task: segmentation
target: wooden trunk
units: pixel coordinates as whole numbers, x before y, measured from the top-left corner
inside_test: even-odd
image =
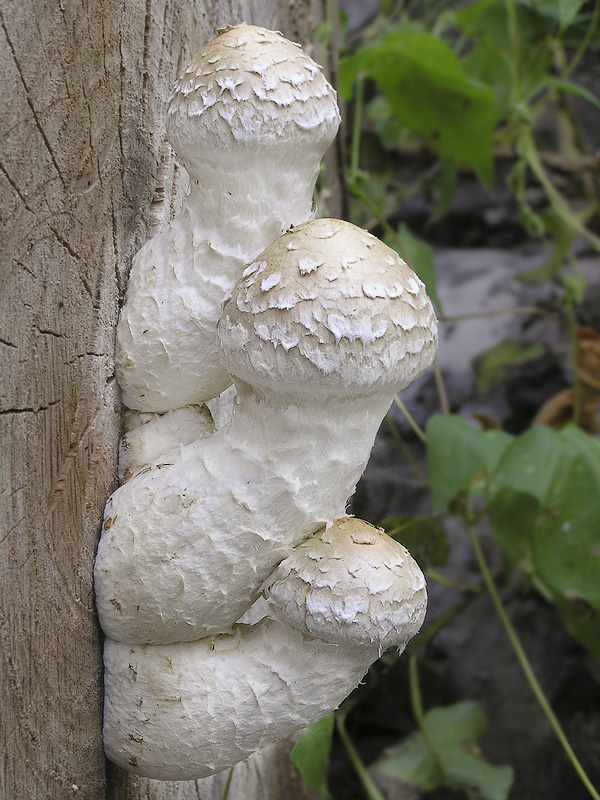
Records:
[[[243,21],[277,29],[308,47],[322,10],[317,0],[7,0],[1,5],[3,100],[0,165],[1,216],[0,409],[0,578],[2,760],[0,794],[2,800],[102,799],[211,800],[222,797],[225,774],[197,782],[166,783],[133,778],[105,764],[101,739],[102,695],[102,642],[94,608],[92,568],[104,503],[115,486],[121,406],[113,369],[114,331],[131,257],[157,225],[169,217],[180,196],[183,182],[164,137],[166,97],[182,65],[222,26]],[[282,743],[240,765],[235,770],[228,800],[310,797],[288,762],[289,744]]]

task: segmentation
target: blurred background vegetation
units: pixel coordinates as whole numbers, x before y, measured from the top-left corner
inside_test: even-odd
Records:
[[[337,87],[344,104],[346,217],[384,239],[406,259],[426,283],[442,323],[439,356],[433,372],[402,394],[380,434],[371,463],[353,501],[351,512],[381,526],[410,549],[428,576],[430,606],[426,623],[403,657],[387,652],[342,708],[303,733],[292,757],[310,784],[333,798],[516,800],[600,798],[600,424],[600,0],[363,0],[329,2],[327,20],[316,33],[337,64]]]

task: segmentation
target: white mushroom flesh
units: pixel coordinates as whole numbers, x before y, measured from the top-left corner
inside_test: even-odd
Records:
[[[406,548],[366,522],[349,517],[338,521],[330,528],[319,531],[297,546],[289,557],[282,561],[267,580],[263,588],[268,601],[287,622],[306,635],[342,645],[353,643],[361,647],[377,646],[380,651],[392,646],[402,649],[421,627],[425,614],[427,598],[423,573]]]
[[[108,501],[94,572],[99,619],[106,635],[104,743],[108,757],[130,771],[161,780],[196,779],[225,769],[262,747],[299,730],[339,705],[386,646],[402,649],[422,624],[427,598],[422,574],[405,549],[369,524],[345,516],[346,504],[367,462],[378,427],[395,394],[430,365],[436,348],[436,319],[422,282],[395,253],[365,231],[338,220],[312,220],[312,195],[320,159],[340,124],[335,94],[313,61],[279,34],[243,24],[227,30],[203,48],[181,76],[170,99],[168,137],[190,174],[191,189],[179,215],[135,256],[117,334],[117,372],[127,411],[120,455],[120,487]],[[233,380],[236,393],[215,399]]]
[[[344,515],[346,504],[368,460],[376,432],[396,392],[425,369],[433,358],[436,341],[436,320],[425,289],[409,267],[385,245],[349,223],[317,219],[295,229],[268,247],[226,300],[218,331],[224,362],[235,379],[238,396],[230,423],[209,438],[181,446],[177,460],[135,473],[109,500],[96,562],[96,595],[101,624],[107,636],[122,642],[164,644],[191,640],[228,629],[257,598],[262,582],[291,549],[322,526]],[[312,271],[300,270],[298,258],[322,261]],[[277,284],[263,291],[260,283],[274,273],[280,274]],[[380,288],[377,296],[363,290],[375,281]],[[351,254],[353,261],[342,267],[341,253]]]
[[[249,261],[282,232],[311,218],[312,197],[322,155],[335,136],[340,122],[335,93],[318,67],[302,50],[278,33],[245,24],[226,30],[202,49],[180,77],[170,98],[168,137],[189,172],[191,189],[178,216],[140,250],[133,262],[117,335],[117,373],[126,407],[160,413],[215,397],[232,382],[221,365],[215,339],[215,328],[224,297]]]
[[[109,758],[129,770],[164,781],[203,777],[222,770],[258,749],[294,733],[336,708],[357,684],[383,648],[392,645],[401,650],[422,624],[427,600],[423,575],[406,550],[382,532],[359,520],[348,518],[336,521],[328,531],[321,530],[293,551],[268,580],[265,588],[271,612],[253,625],[236,625],[230,634],[167,646],[134,646],[107,640],[105,650],[107,696],[103,731]]]

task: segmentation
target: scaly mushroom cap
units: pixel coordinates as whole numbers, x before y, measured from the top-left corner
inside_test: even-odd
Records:
[[[295,548],[292,554],[280,563],[265,583],[263,589],[270,606],[289,624],[306,635],[336,644],[367,647],[375,645],[381,651],[393,645],[401,650],[420,628],[425,616],[427,597],[425,579],[419,567],[408,551],[382,531],[359,519],[344,518],[338,520],[328,529],[321,529]]]
[[[340,121],[335,92],[323,75],[319,66],[296,45],[278,33],[259,27],[243,24],[226,28],[200,50],[178,79],[169,100],[168,138],[181,158],[192,162],[201,154],[209,158],[231,157],[226,145],[235,141],[266,149],[271,153],[293,141],[309,143],[313,152],[319,152],[318,159],[335,137]],[[248,154],[236,148],[235,153],[247,159]]]
[[[347,222],[329,219],[321,219],[306,223],[285,234],[266,248],[245,271],[226,302],[218,326],[218,334],[225,365],[233,376],[253,386],[282,393],[321,395],[358,395],[389,390],[398,391],[419,376],[433,362],[437,341],[437,321],[423,283],[398,255],[374,236]]]

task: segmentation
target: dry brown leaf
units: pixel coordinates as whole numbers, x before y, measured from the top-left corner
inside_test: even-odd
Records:
[[[489,414],[482,412],[472,412],[470,415],[473,420],[475,420],[483,431],[496,430],[500,430],[502,426],[498,420]]]
[[[577,327],[577,344],[578,364],[579,372],[582,383],[600,393],[600,335],[594,329],[587,327]]]
[[[577,345],[577,366],[580,379],[578,425],[584,430],[594,434],[600,430],[598,415],[600,404],[600,335],[592,328],[580,326],[576,329]],[[561,391],[552,397],[540,408],[531,425],[546,425],[559,430],[574,419],[574,388]]]

